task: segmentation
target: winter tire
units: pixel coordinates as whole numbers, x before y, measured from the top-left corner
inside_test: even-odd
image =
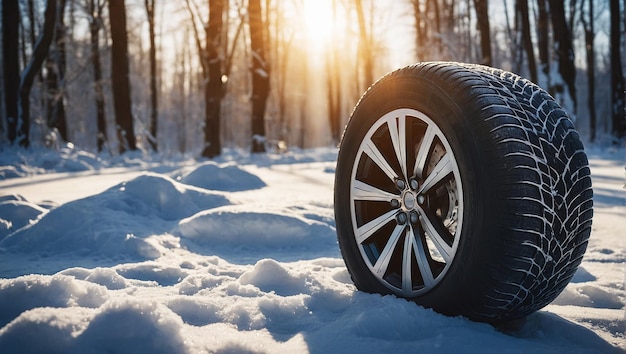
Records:
[[[498,323],[521,318],[547,305],[563,290],[577,270],[586,248],[592,221],[592,190],[587,158],[578,134],[564,110],[541,88],[512,73],[476,65],[434,62],[417,64],[390,73],[371,86],[357,104],[346,127],[340,147],[335,178],[335,214],[339,246],[348,270],[357,288],[366,292],[397,295],[448,315],[463,315],[473,320]]]

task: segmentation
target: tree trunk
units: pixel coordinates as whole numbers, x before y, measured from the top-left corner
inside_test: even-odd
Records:
[[[56,63],[55,62],[55,58],[56,54],[54,48],[44,62],[45,71],[46,73],[44,81],[45,85],[45,108],[46,124],[49,129],[54,129],[56,116],[54,115],[56,101],[59,94],[59,87]]]
[[[612,134],[615,144],[619,144],[623,140],[626,135],[625,91],[624,78],[622,69],[620,45],[620,12],[618,0],[612,0],[610,3],[610,51],[611,73],[611,80]]]
[[[222,42],[223,34],[223,26],[224,0],[209,0],[209,19],[206,34],[206,39],[205,54],[208,73],[208,77],[205,77],[205,124],[204,128],[205,140],[205,144],[202,154],[203,157],[212,158],[221,155],[221,139],[220,135],[221,125],[221,103],[223,95],[222,71],[223,63],[223,46]]]
[[[438,51],[441,53],[443,51],[443,47],[441,39],[441,35],[442,31],[441,26],[441,18],[440,9],[439,5],[438,0],[428,0],[427,4],[433,4],[433,10],[435,18],[435,31],[434,29],[435,35],[431,37],[433,37],[434,43],[436,43]]]
[[[531,80],[536,83],[538,82],[537,69],[534,52],[530,29],[529,14],[528,4],[528,0],[518,0],[518,8],[520,17],[521,25],[522,39],[526,53]]]
[[[131,95],[129,77],[128,42],[126,24],[126,12],[124,0],[109,0],[108,4],[110,20],[111,36],[112,43],[111,52],[111,73],[115,118],[117,135],[119,143],[119,153],[121,154],[129,150],[137,150],[136,144],[132,111]]]
[[[575,118],[576,110],[576,96],[574,54],[572,43],[571,33],[566,20],[563,1],[557,0],[549,0],[550,9],[554,38],[554,44],[558,69],[562,82],[555,81],[552,90],[553,93],[558,102],[572,113],[572,118]],[[570,95],[568,99],[566,95]]]
[[[147,138],[153,151],[158,151],[157,137],[158,125],[158,101],[157,78],[156,46],[155,43],[155,4],[156,0],[145,0],[145,6],[148,20],[150,49],[149,50],[150,72],[150,99],[151,103],[150,124],[150,136]]]
[[[341,106],[342,102],[341,79],[339,57],[339,51],[338,47],[335,47],[326,54],[327,82],[328,114],[332,140],[334,144],[338,144],[341,137]],[[333,0],[332,7],[333,24],[337,22],[337,0]]]
[[[419,54],[425,49],[426,37],[426,31],[427,19],[421,8],[421,0],[411,0],[414,12],[414,22],[416,38],[416,57],[420,60],[424,60]]]
[[[275,34],[269,38],[274,38],[274,44],[271,48],[276,70],[273,74],[276,84],[275,90],[277,98],[278,117],[280,133],[279,138],[289,144],[290,139],[289,134],[291,130],[293,119],[287,120],[287,94],[286,90],[288,78],[288,65],[290,57],[292,53],[291,46],[293,35],[291,32],[287,37],[287,32],[284,27],[281,16],[277,16],[275,26],[273,26]],[[277,3],[275,11],[282,14],[282,3]]]
[[[262,10],[260,0],[249,0],[248,7],[250,38],[250,45],[252,56],[251,74],[252,78],[252,117],[251,121],[252,125],[252,142],[251,153],[257,153],[265,152],[265,122],[264,118],[270,87],[270,69],[267,61],[265,37],[266,29],[267,24],[263,24]]]
[[[508,0],[503,0],[504,14],[504,18],[506,27],[506,31],[508,39],[508,43],[505,45],[508,47],[511,60],[513,63],[512,69],[515,73],[520,71],[519,58],[518,51],[519,53],[518,44],[519,33],[518,26],[518,17],[519,13],[517,4],[518,0],[516,0],[513,13],[513,20],[514,26],[512,26],[509,15]]]
[[[66,38],[65,32],[64,13],[66,0],[60,0],[57,9],[57,19],[54,34],[54,43],[52,55],[46,59],[47,77],[48,102],[47,107],[47,122],[49,127],[57,130],[60,136],[63,141],[69,141],[67,131],[67,123],[65,109],[65,102],[64,98],[65,94],[64,84],[66,68],[66,48],[65,44]]]
[[[99,0],[89,0],[88,4],[90,37],[91,60],[93,68],[96,111],[97,127],[97,135],[96,139],[98,152],[102,151],[108,140],[107,125],[106,119],[102,77],[102,70],[100,57],[99,40],[99,35],[102,22],[102,14],[104,3]]]
[[[176,86],[180,99],[177,103],[177,105],[180,109],[180,124],[177,124],[177,139],[179,152],[182,154],[186,153],[187,112],[186,107],[187,102],[186,101],[186,84],[187,66],[186,62],[188,50],[188,31],[186,28],[184,34],[185,32],[184,40],[181,44],[182,48],[177,48],[177,63],[179,63],[180,71],[177,70],[176,81]]]
[[[491,42],[490,37],[489,13],[488,12],[488,0],[474,0],[475,8],[477,17],[477,21],[480,33],[481,53],[481,64],[489,66],[492,66]]]
[[[551,80],[550,75],[550,61],[549,40],[548,36],[549,30],[549,19],[546,0],[537,0],[538,23],[537,24],[537,43],[539,55],[541,77],[538,77],[538,84],[545,89],[549,89]]]
[[[17,140],[20,145],[24,147],[29,147],[30,143],[29,134],[30,136],[30,93],[35,76],[40,72],[42,65],[48,54],[50,44],[53,38],[57,12],[57,0],[48,0],[44,16],[44,23],[42,32],[34,49],[31,59],[22,76],[19,91],[19,106],[17,132]]]
[[[359,93],[363,91],[373,83],[373,58],[371,38],[368,29],[366,25],[364,12],[362,4],[362,0],[355,0],[359,31],[359,59],[363,61],[363,69],[362,73],[363,77],[363,87],[359,87]]]
[[[582,22],[585,35],[587,69],[587,84],[588,90],[587,103],[589,114],[590,142],[594,142],[596,137],[596,121],[597,121],[595,105],[595,62],[594,39],[595,35],[594,22],[594,0],[588,0],[587,2],[589,7],[588,12],[588,21],[586,18],[583,8],[585,1],[581,1],[581,22]]]
[[[19,23],[20,13],[18,0],[2,0],[2,33],[3,37],[2,41],[3,45],[2,51],[4,95],[4,102],[7,126],[7,137],[11,143],[14,143],[17,137],[18,107],[18,91],[20,86],[19,53],[18,49],[19,29]]]
[[[303,149],[307,148],[307,139],[308,123],[309,119],[308,115],[310,100],[308,100],[306,94],[302,94],[297,97],[299,110],[299,128],[298,135],[299,147]],[[301,74],[298,80],[299,81],[302,92],[306,92],[306,90],[310,84],[310,67],[309,58],[305,53],[302,57],[299,63],[302,69]]]
[[[34,48],[36,43],[37,35],[36,37],[35,22],[35,11],[36,13],[35,7],[34,0],[28,0],[27,3],[27,10],[29,25],[29,35],[32,47]]]

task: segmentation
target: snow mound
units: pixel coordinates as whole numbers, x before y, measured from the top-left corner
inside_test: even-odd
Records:
[[[580,266],[579,266],[571,281],[571,283],[581,283],[586,282],[593,281],[597,280],[597,278],[587,271],[584,267]]]
[[[229,276],[220,276],[209,274],[204,274],[202,275],[192,275],[185,278],[179,285],[179,294],[184,295],[194,295],[200,291],[206,289],[211,289],[216,287],[222,284],[233,280],[233,278]]]
[[[33,222],[42,214],[46,213],[47,210],[35,204],[25,201],[22,197],[15,195],[6,196],[0,197],[0,240],[9,234]]]
[[[182,319],[165,306],[157,303],[143,300],[123,300],[105,304],[100,311],[91,321],[86,329],[78,337],[76,343],[76,352],[115,353],[186,353],[186,346],[181,335]]]
[[[214,162],[207,162],[186,173],[180,178],[180,182],[190,185],[206,189],[233,192],[250,190],[263,188],[267,185],[261,179],[255,175],[245,171],[234,164],[220,165]]]
[[[154,264],[150,262],[134,265],[126,265],[119,268],[117,272],[125,278],[128,279],[134,279],[146,282],[151,282],[163,286],[170,286],[178,283],[187,276],[187,272],[178,267],[168,267],[158,264]]]
[[[221,322],[224,319],[217,315],[221,309],[221,307],[204,299],[185,297],[181,297],[169,301],[167,305],[171,310],[180,316],[185,323],[197,326],[205,326],[209,324]]]
[[[123,204],[117,204],[123,209],[140,214],[154,216],[167,220],[177,220],[191,215],[201,210],[231,204],[224,195],[213,193],[189,187],[179,183],[167,177],[155,174],[146,174],[124,183],[116,189],[123,195]],[[144,204],[140,207],[134,201],[140,201]]]
[[[0,328],[24,311],[39,307],[63,307],[76,306],[92,308],[97,308],[109,298],[105,288],[100,286],[65,275],[46,276],[42,275],[29,275],[11,279],[0,279]]]
[[[53,172],[74,172],[96,170],[106,166],[106,163],[98,156],[82,150],[76,149],[70,142],[55,149],[51,149],[40,146],[34,147],[28,152],[18,147],[13,147],[1,146],[0,150],[5,149],[7,151],[0,156],[0,180]]]
[[[611,293],[598,287],[590,285],[577,286],[572,284],[571,286],[566,288],[553,302],[554,305],[588,307],[592,308],[621,309],[625,306],[624,305],[617,295]]]
[[[270,259],[264,259],[256,263],[254,269],[241,275],[239,282],[245,285],[249,284],[257,287],[264,292],[274,292],[279,295],[284,296],[288,296],[306,292],[308,280],[305,274],[296,274],[290,271],[274,260]]]
[[[234,151],[228,151],[220,158],[225,161],[235,161],[241,164],[252,164],[261,167],[265,167],[279,165],[305,164],[310,163],[325,162],[336,163],[338,149],[324,147],[303,149],[295,147],[289,147],[288,151],[278,154],[271,153],[263,154],[237,153]]]
[[[14,166],[0,166],[0,180],[13,178],[22,177],[25,175],[22,171],[20,171]]]
[[[48,171],[67,172],[74,172],[91,170],[101,168],[102,162],[96,155],[85,151],[74,149],[73,145],[69,144],[57,150],[46,149],[43,153],[40,154],[35,162],[36,165]]]
[[[39,308],[23,313],[0,332],[0,348],[7,352],[86,353],[186,353],[186,347],[181,334],[182,320],[165,306],[152,302],[125,300],[109,301],[96,311],[64,309]]]
[[[146,238],[152,235],[166,233],[182,218],[206,209],[227,205],[231,202],[222,194],[199,189],[181,184],[161,175],[148,174],[120,184],[96,195],[64,204],[46,213],[38,222],[12,233],[0,241],[0,247],[15,252],[38,252],[43,256],[71,253],[83,256],[90,254],[118,259],[153,259],[160,256],[160,251]]]
[[[97,268],[93,269],[79,268],[69,268],[57,274],[60,274],[75,277],[73,278],[83,280],[103,286],[110,290],[117,290],[126,288],[127,284],[127,280],[114,270],[109,268]]]
[[[241,256],[245,259],[260,259],[270,257],[280,257],[288,254],[295,255],[297,259],[304,259],[326,255],[337,256],[336,234],[333,227],[322,222],[311,220],[287,210],[283,210],[260,212],[263,207],[248,207],[236,205],[204,211],[179,221],[178,230],[183,238],[192,240],[197,244],[210,247],[214,249],[229,249],[228,255],[236,255]]]

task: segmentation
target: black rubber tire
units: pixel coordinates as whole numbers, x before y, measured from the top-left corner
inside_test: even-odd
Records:
[[[348,270],[357,288],[366,292],[398,295],[447,315],[463,315],[473,320],[496,323],[519,319],[549,304],[568,284],[582,260],[591,230],[592,214],[592,190],[587,158],[578,134],[568,116],[548,94],[536,85],[512,73],[481,66],[456,63],[428,62],[403,68],[387,75],[374,84],[361,98],[350,117],[340,146],[335,179],[335,214],[339,246]],[[421,191],[433,170],[444,171],[430,180],[438,182]],[[434,133],[436,138],[423,137]]]

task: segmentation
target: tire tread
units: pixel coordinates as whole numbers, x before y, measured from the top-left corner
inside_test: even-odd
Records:
[[[444,308],[443,312],[463,314],[473,319],[491,322],[514,320],[525,316],[545,306],[559,295],[572,278],[583,258],[591,231],[593,212],[593,193],[587,158],[579,136],[567,114],[550,95],[533,83],[512,73],[479,65],[444,62],[425,62],[399,69],[384,76],[367,90],[355,107],[352,116],[365,100],[374,100],[373,95],[380,95],[380,87],[399,79],[413,78],[437,87],[459,106],[469,121],[471,131],[458,133],[472,135],[463,142],[474,144],[471,151],[481,151],[484,156],[477,157],[483,172],[489,175],[491,184],[482,188],[493,189],[489,200],[495,204],[487,208],[494,213],[496,221],[487,226],[490,244],[477,251],[485,260],[481,270],[484,274],[473,276],[479,283],[475,287],[480,294],[467,295],[459,307]],[[356,277],[351,273],[358,288],[369,288]],[[344,136],[352,124],[361,124],[350,118]]]

